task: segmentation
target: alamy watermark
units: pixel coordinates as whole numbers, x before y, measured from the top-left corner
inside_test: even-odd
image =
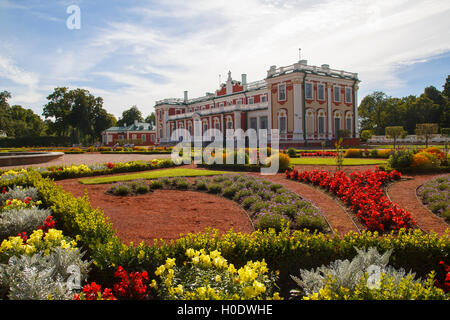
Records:
[[[66,27],[70,30],[81,29],[81,10],[79,6],[77,5],[71,5],[67,7],[66,12],[66,13],[71,15],[66,19]]]
[[[270,130],[270,156],[268,153],[268,129],[262,129],[259,130],[249,129],[245,131],[241,129],[227,129],[225,133],[218,129],[208,129],[202,134],[195,133],[193,137],[187,129],[179,128],[172,132],[171,141],[180,141],[172,150],[171,158],[174,163],[179,164],[191,164],[193,159],[194,164],[200,164],[205,163],[209,165],[214,164],[262,164],[261,169],[261,174],[266,175],[272,175],[277,173],[279,169],[279,129],[274,129]],[[193,153],[191,153],[192,149],[193,144]],[[204,147],[205,143],[209,143]]]

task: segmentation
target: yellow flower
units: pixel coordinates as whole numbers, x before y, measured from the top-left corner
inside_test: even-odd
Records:
[[[175,261],[176,259],[174,258],[170,259],[172,258],[167,258],[166,261],[165,268],[169,269],[176,265]]]
[[[221,276],[220,275],[216,275],[215,280],[216,282],[220,282],[221,280]]]
[[[163,274],[165,270],[165,267],[166,266],[162,265],[156,269],[155,274],[157,276],[159,276]]]

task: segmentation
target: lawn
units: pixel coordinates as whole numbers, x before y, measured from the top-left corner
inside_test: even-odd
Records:
[[[298,158],[291,158],[291,164],[296,165],[336,165],[336,161],[335,158],[317,157],[302,157]],[[345,166],[368,165],[382,165],[386,164],[386,160],[380,159],[355,158],[354,158],[345,158],[343,164]]]
[[[129,174],[103,177],[80,179],[79,182],[86,185],[95,184],[101,184],[112,183],[122,181],[126,181],[140,179],[153,179],[167,177],[187,177],[204,176],[219,175],[228,173],[230,172],[207,170],[175,168],[173,169],[169,169]]]

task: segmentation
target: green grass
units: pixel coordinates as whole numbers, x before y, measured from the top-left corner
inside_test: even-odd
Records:
[[[336,165],[335,158],[310,157],[301,157],[299,158],[291,158],[291,164],[296,165]],[[383,165],[387,163],[386,160],[380,159],[353,158],[345,158],[343,164],[344,166],[369,165]]]
[[[175,168],[173,169],[169,169],[138,173],[122,175],[103,177],[80,179],[79,182],[86,185],[97,184],[101,184],[112,183],[122,181],[127,181],[139,179],[153,179],[167,177],[183,177],[206,176],[226,174],[228,172],[221,171],[190,169]]]

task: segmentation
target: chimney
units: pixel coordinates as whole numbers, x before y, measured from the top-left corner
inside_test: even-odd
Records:
[[[184,91],[184,102],[186,103],[188,100],[188,91]]]
[[[245,91],[247,88],[247,74],[242,74],[241,76],[242,82],[241,80],[241,84],[243,87]]]
[[[134,120],[134,125],[137,126],[138,126],[138,120]]]

